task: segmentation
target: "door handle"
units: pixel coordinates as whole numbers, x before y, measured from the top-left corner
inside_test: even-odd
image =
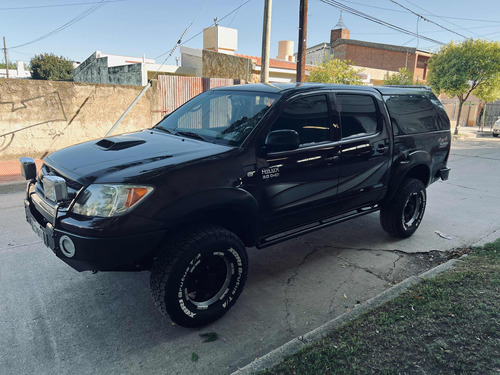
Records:
[[[339,159],[339,156],[337,155],[335,156],[329,156],[324,158],[326,159],[324,159],[327,163],[328,165],[332,164]]]

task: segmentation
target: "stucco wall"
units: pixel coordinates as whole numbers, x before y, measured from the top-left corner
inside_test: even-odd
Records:
[[[143,88],[139,86],[106,85],[70,82],[31,80],[0,79],[0,160],[11,160],[23,155],[39,158],[50,152],[71,145],[104,136]],[[153,86],[139,101],[113,134],[123,133],[150,127],[160,119],[161,107],[156,81]]]

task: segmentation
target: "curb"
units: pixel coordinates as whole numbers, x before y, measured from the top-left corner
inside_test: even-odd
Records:
[[[417,276],[412,276],[363,303],[355,307],[350,311],[341,315],[304,335],[295,338],[265,355],[256,359],[242,368],[235,371],[230,375],[247,375],[256,373],[272,367],[281,362],[284,358],[297,352],[307,345],[324,337],[329,333],[362,314],[379,306],[393,299],[414,285],[426,279],[430,279],[443,272],[453,267],[460,259],[452,259]]]
[[[27,182],[28,181],[17,181],[19,182],[1,183],[0,184],[0,194],[4,194],[9,193],[18,192],[26,190]]]

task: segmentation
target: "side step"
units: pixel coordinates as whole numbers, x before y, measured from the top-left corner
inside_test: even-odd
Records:
[[[361,208],[345,216],[337,218],[333,218],[323,219],[311,224],[299,227],[294,230],[285,232],[281,234],[274,235],[264,238],[255,248],[262,249],[290,239],[324,228],[358,217],[371,213],[378,211],[380,209],[378,205],[374,205],[376,206],[365,208]]]

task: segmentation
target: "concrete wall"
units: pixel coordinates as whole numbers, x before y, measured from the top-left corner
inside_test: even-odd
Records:
[[[105,136],[105,135],[143,88],[139,86],[125,86],[53,81],[2,79],[0,83],[0,160],[11,160],[23,155],[39,158],[53,151],[70,145]],[[139,101],[120,125],[114,134],[129,132],[150,127],[161,118],[161,105],[156,80],[154,85]]]
[[[306,64],[311,65],[319,65],[325,61],[329,61],[331,54],[331,46],[327,43],[323,43],[306,49]],[[297,54],[294,55],[297,57]]]
[[[133,64],[118,66],[109,66],[108,57],[98,57],[96,52],[95,52],[77,67],[74,72],[74,81],[79,82],[83,82],[107,84],[136,85],[143,85],[142,74],[142,63]]]

